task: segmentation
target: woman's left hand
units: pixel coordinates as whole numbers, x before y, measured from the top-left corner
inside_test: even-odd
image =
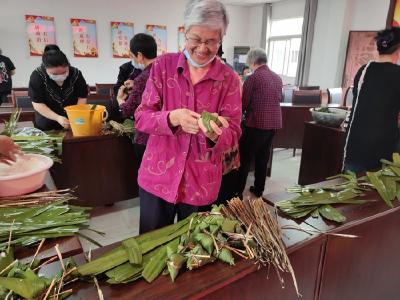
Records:
[[[208,132],[206,127],[204,126],[202,118],[199,118],[198,120],[198,124],[200,128],[203,132],[207,138],[208,138],[214,142],[216,142],[221,134],[222,134],[222,130],[221,129],[215,122],[211,120],[210,123],[210,125],[213,130],[212,132]],[[212,115],[218,116],[218,118],[224,128],[228,128],[229,126],[229,124],[226,118],[217,115],[216,113],[212,113]]]

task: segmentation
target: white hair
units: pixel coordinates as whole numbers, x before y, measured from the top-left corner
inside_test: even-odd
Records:
[[[224,5],[220,1],[214,0],[189,0],[186,6],[184,14],[184,21],[185,31],[189,30],[191,26],[204,26],[209,27],[215,29],[219,29],[221,32],[221,37],[225,35],[229,21],[226,9]]]
[[[266,64],[267,62],[267,55],[264,49],[260,48],[252,48],[247,54],[247,65],[253,64],[258,65]]]

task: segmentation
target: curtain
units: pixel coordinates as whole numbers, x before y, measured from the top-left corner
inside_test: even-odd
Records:
[[[260,43],[261,43],[260,47],[268,52],[267,46],[267,42],[270,35],[271,25],[271,21],[272,5],[269,3],[265,3],[263,6],[262,28],[261,35],[261,39]]]
[[[302,86],[307,84],[309,75],[310,67],[311,55],[314,32],[314,29],[316,17],[318,0],[306,0],[305,7],[303,23],[300,50],[295,83],[298,86]]]

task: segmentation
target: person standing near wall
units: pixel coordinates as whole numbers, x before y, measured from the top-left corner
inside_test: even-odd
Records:
[[[133,80],[132,89],[126,102],[119,97],[117,98],[123,117],[127,118],[134,117],[134,114],[137,108],[141,103],[143,93],[145,89],[147,81],[149,77],[153,62],[157,56],[157,45],[155,39],[150,35],[142,33],[138,33],[130,40],[130,51],[133,58],[133,63],[135,64],[135,68],[141,70],[141,73]],[[136,130],[134,138],[134,148],[137,161],[139,166],[140,166],[147,142],[148,138],[148,134]],[[120,89],[124,89],[125,87],[121,85]]]
[[[12,85],[12,76],[16,73],[16,69],[9,57],[2,55],[2,51],[0,48],[0,106],[5,100],[6,102],[7,96],[11,93]]]
[[[353,98],[353,104],[352,106],[344,151],[344,170],[356,172],[363,172],[380,168],[381,166],[380,159],[384,159],[391,160],[396,148],[396,144],[399,139],[398,120],[398,116],[400,109],[400,87],[399,83],[400,73],[400,66],[397,65],[400,59],[400,28],[387,29],[379,32],[376,37],[376,44],[379,55],[377,61],[371,61],[359,69],[354,79]]]
[[[238,173],[238,177],[237,194],[242,198],[251,164],[252,160],[255,159],[255,178],[254,185],[250,187],[250,191],[257,197],[261,197],[263,193],[264,189],[267,172],[267,166],[270,154],[270,150],[276,130],[282,128],[282,121],[280,103],[282,96],[282,81],[280,77],[268,68],[266,52],[262,48],[257,48],[249,51],[247,55],[247,64],[253,72],[244,82],[242,102],[246,117],[242,136],[240,140],[240,167]]]

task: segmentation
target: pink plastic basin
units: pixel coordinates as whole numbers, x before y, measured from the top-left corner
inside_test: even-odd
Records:
[[[36,154],[26,154],[23,156],[19,157],[17,162],[23,163],[20,160],[29,161],[31,162],[28,164],[21,164],[21,172],[15,171],[10,175],[0,174],[0,197],[23,195],[34,191],[40,188],[44,183],[45,178],[47,170],[53,165],[53,160],[45,156]]]

